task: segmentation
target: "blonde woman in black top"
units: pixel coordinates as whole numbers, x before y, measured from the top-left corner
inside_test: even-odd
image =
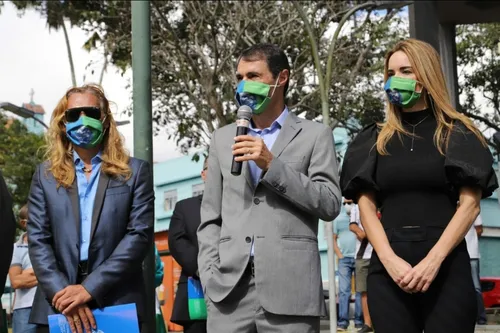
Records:
[[[454,109],[451,104],[438,54],[429,44],[412,39],[399,42],[387,55],[384,72],[386,93],[389,101],[385,123],[366,127],[349,146],[342,169],[341,182],[344,197],[359,203],[362,224],[374,250],[370,265],[368,281],[369,306],[375,331],[379,333],[415,333],[474,332],[476,313],[476,301],[470,270],[470,264],[464,237],[480,210],[480,199],[491,195],[498,185],[492,166],[492,157],[484,137],[468,118]],[[377,217],[377,208],[381,209],[381,221]],[[457,200],[461,206],[456,209]]]

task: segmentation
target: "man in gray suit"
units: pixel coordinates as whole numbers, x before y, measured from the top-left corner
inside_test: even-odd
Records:
[[[331,221],[339,214],[341,195],[339,188],[336,156],[331,128],[321,124],[299,118],[288,110],[284,101],[290,74],[288,59],[282,50],[272,44],[258,44],[244,51],[238,60],[236,76],[239,82],[235,96],[239,104],[251,106],[253,113],[249,134],[234,138],[236,125],[232,124],[215,131],[211,139],[207,180],[201,210],[201,224],[198,230],[199,255],[198,264],[208,310],[208,333],[234,333],[267,332],[300,333],[319,332],[319,317],[325,314],[317,236],[319,219]],[[244,164],[241,176],[233,176],[230,171],[233,156]]]

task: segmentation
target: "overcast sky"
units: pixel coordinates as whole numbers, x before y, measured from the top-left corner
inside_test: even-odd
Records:
[[[30,90],[34,89],[34,101],[44,107],[46,112],[44,121],[48,124],[52,112],[58,101],[71,85],[71,78],[70,69],[63,31],[48,30],[45,19],[36,12],[29,10],[20,18],[17,11],[10,2],[6,2],[0,14],[0,102],[8,102],[19,105],[30,101]],[[87,39],[86,33],[78,28],[71,28],[67,25],[78,85],[85,83],[97,82],[102,68],[102,56],[97,52],[89,53],[81,47]],[[103,86],[107,97],[116,104],[113,111],[117,120],[134,120],[120,113],[131,104],[131,90],[126,88],[131,82],[132,77],[130,69],[122,76],[121,72],[114,66],[108,66],[108,70],[104,77]],[[154,162],[160,162],[180,155],[174,143],[168,141],[166,134],[154,137]],[[133,128],[132,123],[119,128],[125,138],[125,142],[128,149],[133,155]],[[91,61],[96,63],[86,68]],[[96,71],[93,76],[92,70]]]

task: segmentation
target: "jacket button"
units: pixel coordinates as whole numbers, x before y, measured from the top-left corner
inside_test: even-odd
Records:
[[[279,191],[284,193],[285,192],[285,188],[283,186],[279,186],[278,189]]]
[[[254,202],[257,206],[260,202],[260,199],[259,198],[255,198],[254,201]]]
[[[251,242],[251,238],[247,236],[245,239],[246,242],[249,243]]]

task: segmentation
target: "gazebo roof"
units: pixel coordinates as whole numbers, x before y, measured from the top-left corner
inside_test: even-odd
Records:
[[[486,23],[500,22],[500,1],[491,1],[473,0],[471,1],[434,1],[438,18],[441,23],[463,24]]]

